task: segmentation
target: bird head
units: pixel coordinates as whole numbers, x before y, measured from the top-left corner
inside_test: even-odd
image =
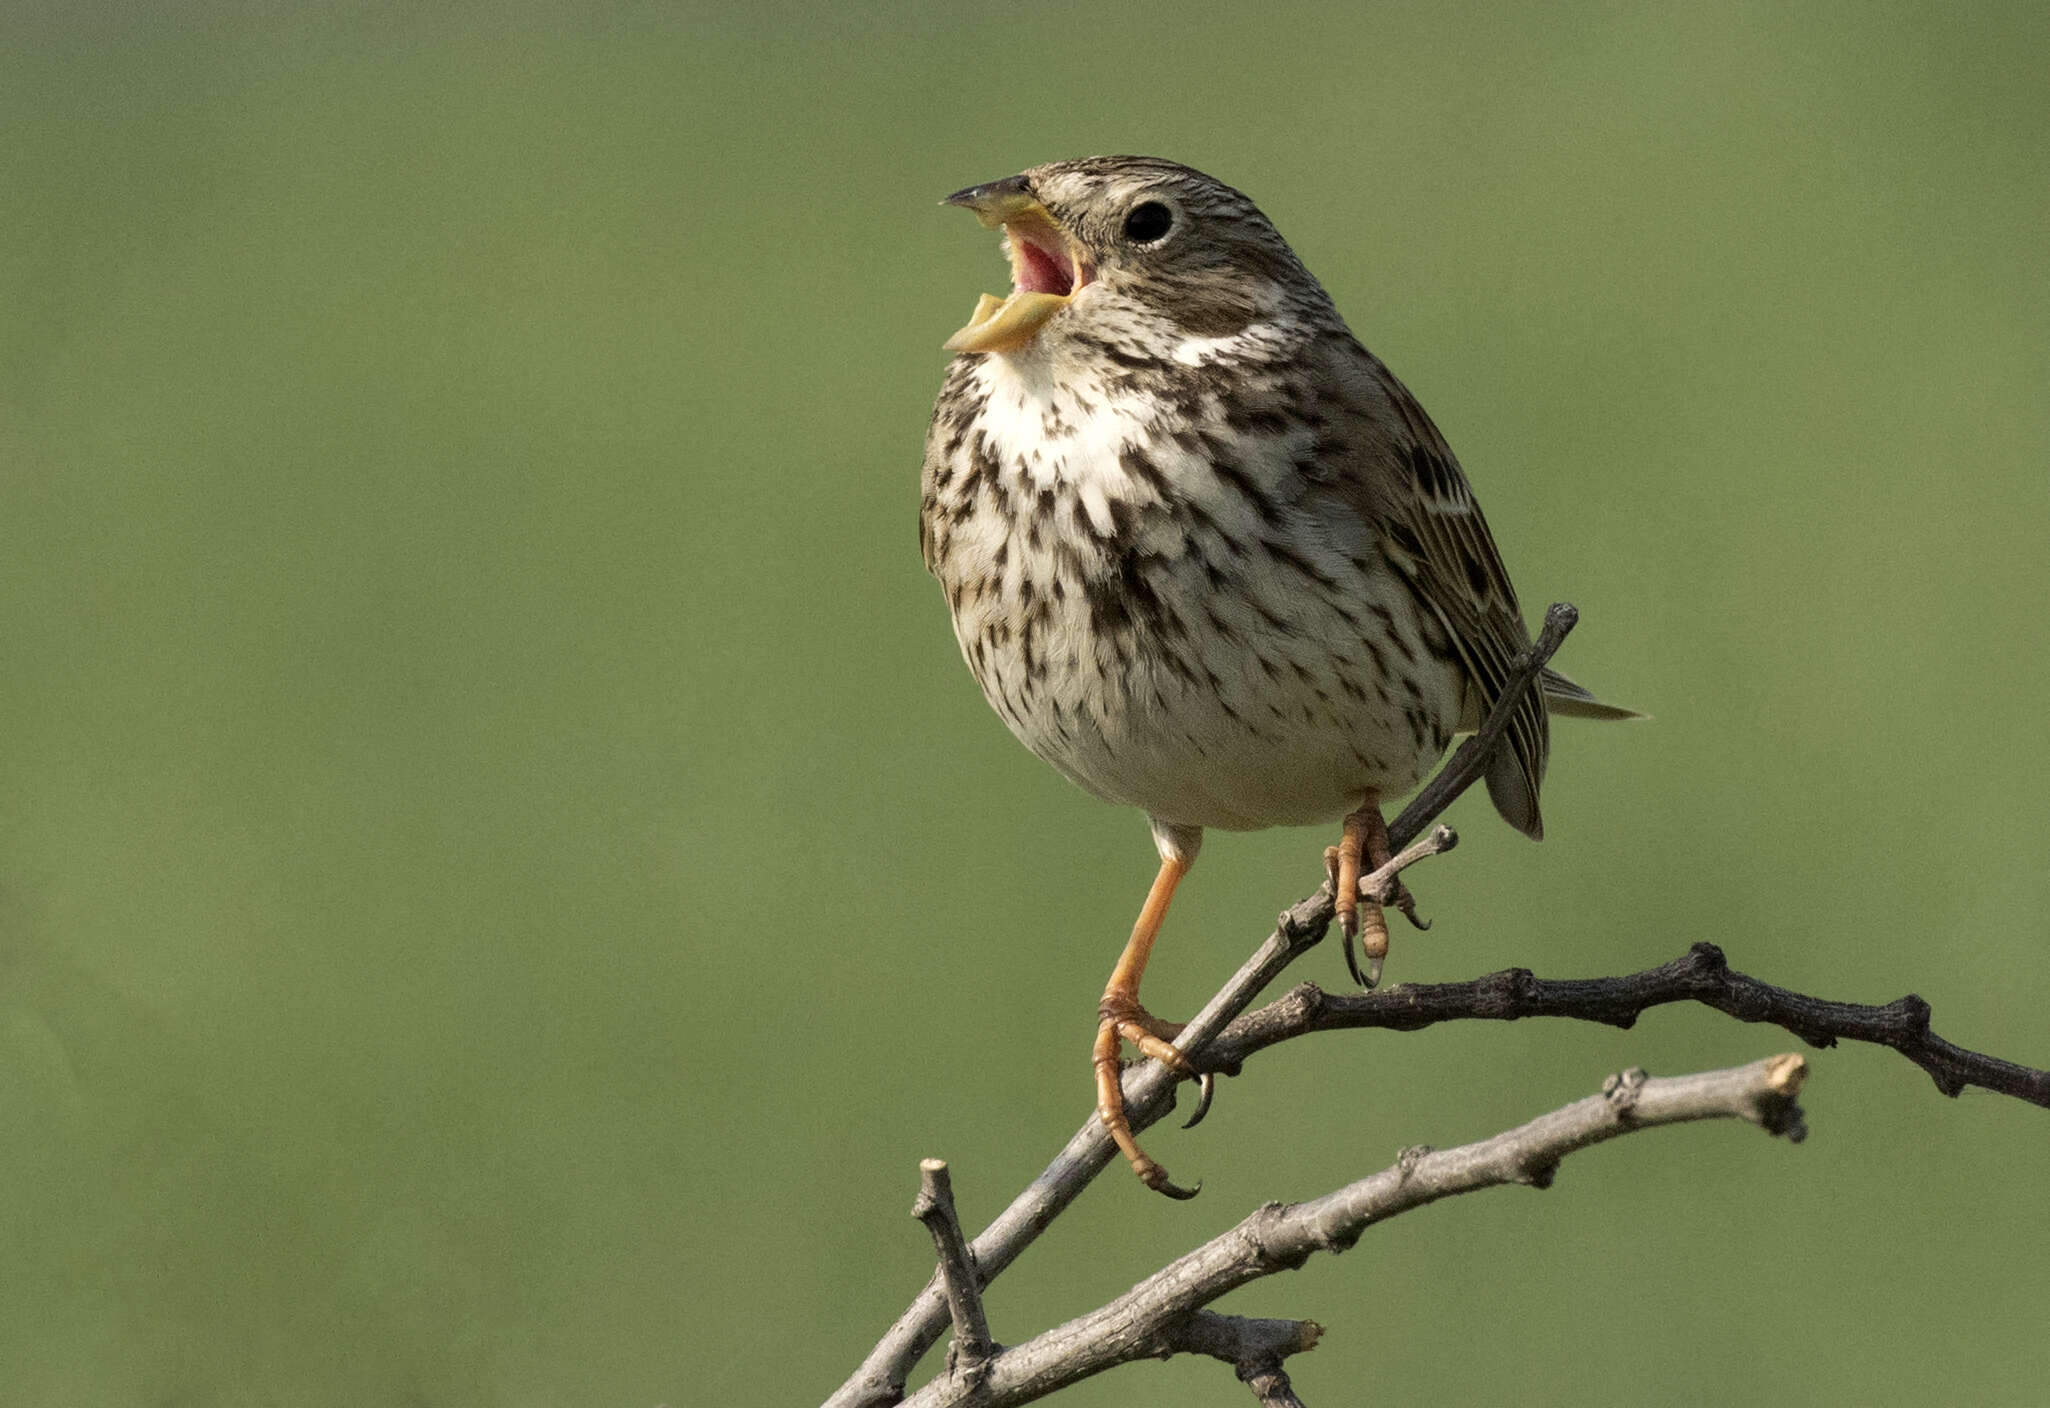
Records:
[[[1002,229],[1014,287],[1007,298],[983,294],[969,323],[944,344],[954,352],[1015,352],[1046,334],[1083,332],[1114,341],[1132,333],[1208,338],[1229,336],[1293,303],[1328,306],[1328,299],[1263,214],[1243,194],[1191,168],[1153,157],[1107,156],[1046,164],[1008,178],[958,191],[942,203],[969,208],[987,228]]]

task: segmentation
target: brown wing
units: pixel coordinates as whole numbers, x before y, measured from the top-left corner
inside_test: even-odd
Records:
[[[1476,717],[1485,717],[1501,696],[1514,659],[1531,643],[1514,591],[1472,490],[1444,438],[1416,400],[1383,364],[1348,335],[1321,339],[1322,385],[1333,413],[1332,441],[1344,447],[1334,458],[1320,456],[1336,478],[1332,488],[1375,530],[1391,561],[1444,628],[1474,696]],[[1543,836],[1538,797],[1549,750],[1548,720],[1541,695],[1531,690],[1520,703],[1485,776],[1492,801],[1506,821],[1535,840]]]

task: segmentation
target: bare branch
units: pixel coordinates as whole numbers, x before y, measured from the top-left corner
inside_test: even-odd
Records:
[[[973,1242],[971,1252],[983,1285],[989,1284],[1060,1215],[1109,1161],[1116,1148],[1093,1113],[1042,1173]],[[1557,602],[1549,608],[1539,637],[1514,663],[1500,698],[1477,734],[1460,747],[1442,770],[1389,828],[1391,847],[1408,848],[1428,824],[1483,773],[1486,750],[1507,728],[1521,693],[1535,687],[1543,668],[1579,619],[1575,607]],[[1334,899],[1328,884],[1281,914],[1274,931],[1177,1037],[1176,1045],[1191,1061],[1291,963],[1323,938],[1332,918]],[[949,1319],[941,1281],[937,1273],[875,1346],[855,1373],[826,1401],[825,1408],[868,1408],[900,1402],[910,1369],[937,1340]],[[1125,1073],[1126,1114],[1133,1132],[1143,1131],[1173,1108],[1177,1075],[1155,1061]],[[1400,868],[1392,863],[1362,881],[1382,881]],[[1442,827],[1439,850],[1449,849],[1457,837]]]
[[[1117,1149],[1093,1113],[1040,1175],[974,1240],[970,1252],[986,1287],[1060,1215],[1113,1157]],[[1322,939],[1332,919],[1333,901],[1328,885],[1280,914],[1271,935],[1185,1027],[1175,1044],[1193,1058],[1287,966]],[[826,1402],[825,1408],[856,1408],[900,1402],[911,1366],[936,1342],[947,1322],[947,1308],[938,1273],[873,1349],[859,1370]],[[1156,1062],[1147,1062],[1124,1075],[1127,1114],[1134,1131],[1144,1130],[1174,1108],[1174,1087],[1182,1077]],[[1362,878],[1362,887],[1388,883],[1405,865],[1452,848],[1457,836],[1442,826],[1398,855],[1386,866]]]
[[[1333,897],[1327,885],[1282,913],[1272,933],[1179,1035],[1177,1044],[1198,1071],[1234,1071],[1254,1052],[1294,1035],[1349,1026],[1413,1029],[1460,1017],[1511,1020],[1523,1016],[1564,1016],[1628,1027],[1644,1008],[1674,1001],[1699,1001],[1745,1021],[1773,1023],[1820,1047],[1844,1038],[1891,1046],[1924,1068],[1947,1095],[1974,1084],[2050,1107],[2050,1074],[1954,1046],[1929,1032],[1929,1006],[1913,995],[1877,1008],[1812,998],[1729,971],[1720,949],[1704,943],[1676,962],[1622,978],[1542,982],[1524,970],[1510,970],[1463,984],[1408,984],[1354,996],[1332,996],[1307,983],[1249,1016],[1239,1016],[1275,977],[1322,939],[1333,916]],[[1447,827],[1422,835],[1438,813],[1484,772],[1487,750],[1502,733],[1522,691],[1531,687],[1578,617],[1571,605],[1554,604],[1536,642],[1519,658],[1489,719],[1389,827],[1392,846],[1404,848],[1393,863],[1362,879],[1362,892],[1385,896],[1402,866],[1449,848],[1456,839]],[[981,1286],[993,1281],[1064,1211],[1110,1160],[1115,1149],[1093,1113],[1040,1175],[974,1240],[969,1252]],[[937,1272],[825,1408],[872,1408],[902,1401],[909,1371],[943,1333],[950,1316],[942,1279]],[[1177,1075],[1155,1062],[1144,1062],[1125,1074],[1127,1111],[1133,1130],[1142,1132],[1173,1108]],[[1282,1374],[1271,1402],[1292,1402]]]
[[[1891,1047],[1925,1070],[1944,1094],[1954,1096],[1973,1085],[2050,1108],[2050,1073],[1952,1045],[1930,1031],[1930,1005],[1913,993],[1881,1006],[1831,1001],[1788,990],[1732,970],[1717,945],[1698,942],[1687,954],[1660,966],[1620,977],[1577,980],[1541,980],[1525,969],[1509,969],[1466,982],[1398,985],[1381,991],[1334,995],[1306,982],[1262,1008],[1233,1022],[1195,1064],[1215,1070],[1232,1070],[1259,1049],[1311,1032],[1355,1028],[1413,1030],[1456,1019],[1513,1020],[1526,1017],[1566,1017],[1629,1029],[1646,1008],[1677,1002],[1697,1002],[1747,1022],[1777,1025],[1816,1047],[1833,1047],[1841,1038]]]
[[[930,1231],[938,1257],[938,1267],[954,1329],[952,1368],[966,1380],[979,1380],[993,1348],[980,1292],[978,1277],[955,1210],[948,1167],[944,1160],[927,1158],[920,1163],[921,1189],[911,1212]]]
[[[1247,1384],[1261,1408],[1303,1408],[1281,1363],[1288,1355],[1313,1349],[1325,1330],[1318,1322],[1281,1319],[1252,1319],[1199,1310],[1162,1329],[1162,1358],[1178,1352],[1202,1353],[1232,1365],[1241,1381]]]
[[[950,1378],[933,1381],[906,1402],[919,1408],[974,1402],[978,1408],[1002,1408],[1027,1403],[1114,1366],[1159,1354],[1191,1312],[1252,1281],[1301,1266],[1316,1251],[1348,1251],[1368,1228],[1414,1208],[1458,1194],[1509,1184],[1548,1188],[1562,1159],[1578,1150],[1656,1125],[1735,1117],[1796,1139],[1804,1129],[1795,1099],[1807,1074],[1803,1057],[1787,1053],[1731,1069],[1657,1080],[1635,1070],[1610,1078],[1601,1092],[1485,1140],[1444,1151],[1409,1149],[1391,1167],[1322,1197],[1294,1205],[1266,1204],[1232,1229],[1182,1257],[1104,1306],[992,1357],[984,1380],[972,1389]]]

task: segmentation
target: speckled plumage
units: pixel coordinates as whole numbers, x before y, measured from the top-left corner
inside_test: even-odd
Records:
[[[1389,938],[1379,905],[1358,895],[1360,876],[1388,858],[1380,802],[1417,784],[1462,725],[1472,727],[1497,701],[1528,633],[1485,522],[1451,450],[1407,390],[1354,339],[1325,292],[1246,196],[1198,172],[1156,158],[1104,157],[1047,165],[949,197],[1005,231],[1015,287],[1007,300],[986,296],[948,346],[962,352],[949,370],[926,441],[921,522],[924,561],[945,588],[957,638],[985,698],[1031,750],[1094,795],[1148,812],[1162,866],[1102,998],[1092,1058],[1102,1124],[1148,1187],[1188,1197],[1139,1146],[1123,1110],[1122,1044],[1189,1071],[1173,1042],[1180,1030],[1140,1006],[1139,983],[1171,899],[1208,829],[1344,821],[1339,844],[1327,854],[1348,961],[1364,983],[1376,981]],[[1547,675],[1545,695],[1522,698],[1485,774],[1497,810],[1526,835],[1542,834],[1538,797],[1548,750],[1547,709],[1621,717],[1560,677]]]
[[[1026,172],[1032,194],[1096,259],[1095,277],[1021,349],[959,356],[948,373],[927,439],[921,521],[925,562],[945,587],[961,647],[986,697],[1021,741],[1066,776],[1104,799],[1145,809],[1163,846],[1193,851],[1203,827],[1237,829],[1336,821],[1368,791],[1397,795],[1418,783],[1460,726],[1491,704],[1510,659],[1529,642],[1511,586],[1456,460],[1414,398],[1351,334],[1322,288],[1245,196],[1188,168],[1148,158],[1095,158]],[[1536,836],[1547,740],[1544,710],[1524,709],[1488,783],[1511,824]],[[1146,199],[1172,201],[1177,227],[1157,248],[1121,248],[1116,218]]]

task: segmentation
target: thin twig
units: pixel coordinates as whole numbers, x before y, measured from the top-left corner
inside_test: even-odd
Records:
[[[1106,1305],[992,1357],[985,1378],[972,1389],[949,1377],[933,1381],[907,1401],[907,1408],[938,1408],[972,1401],[980,1408],[1005,1408],[1029,1402],[1109,1368],[1157,1354],[1163,1337],[1189,1313],[1254,1280],[1299,1267],[1317,1251],[1348,1251],[1369,1227],[1439,1199],[1498,1185],[1549,1186],[1562,1159],[1594,1144],[1658,1125],[1717,1118],[1738,1118],[1796,1140],[1805,1131],[1796,1098],[1807,1072],[1804,1058],[1788,1053],[1735,1068],[1658,1080],[1635,1070],[1610,1077],[1600,1092],[1491,1138],[1449,1150],[1409,1149],[1389,1168],[1317,1199],[1293,1205],[1266,1204],[1229,1231],[1192,1251]]]
[[[1494,746],[1510,726],[1523,693],[1537,686],[1545,665],[1578,622],[1578,610],[1568,602],[1549,605],[1539,636],[1512,666],[1498,701],[1478,731],[1465,741],[1388,827],[1391,848],[1400,848],[1411,841],[1484,773]]]
[[[989,1284],[1067,1208],[1110,1159],[1116,1147],[1093,1114],[1048,1165],[973,1242],[971,1251],[983,1285]],[[1436,816],[1483,773],[1486,749],[1505,732],[1523,691],[1536,687],[1543,668],[1579,619],[1575,607],[1557,602],[1549,608],[1540,635],[1512,666],[1495,706],[1481,726],[1389,828],[1391,847],[1406,849]],[[1191,1061],[1296,958],[1322,939],[1332,919],[1333,897],[1328,884],[1279,915],[1274,931],[1182,1031],[1175,1044]],[[909,1371],[941,1335],[949,1317],[941,1281],[937,1272],[823,1408],[872,1408],[901,1401]],[[1125,1075],[1126,1113],[1132,1130],[1141,1132],[1172,1109],[1178,1074],[1156,1062],[1146,1062]],[[1442,850],[1456,839],[1446,829]]]
[[[954,1329],[952,1367],[967,1380],[979,1379],[993,1348],[975,1267],[956,1214],[948,1166],[942,1159],[926,1158],[920,1164],[921,1189],[911,1212],[931,1233],[938,1259],[938,1268]]]
[[[1675,1002],[1697,1002],[1747,1022],[1777,1025],[1816,1047],[1833,1047],[1840,1038],[1893,1048],[1926,1071],[1942,1093],[1954,1097],[1973,1085],[2050,1108],[2050,1073],[1956,1046],[1930,1031],[1930,1005],[1914,993],[1880,1006],[1825,1000],[1782,988],[1731,969],[1720,947],[1698,942],[1685,955],[1659,966],[1624,976],[1579,980],[1542,980],[1525,969],[1508,969],[1465,982],[1399,985],[1375,992],[1331,994],[1304,982],[1269,1004],[1236,1020],[1206,1050],[1197,1065],[1229,1072],[1258,1050],[1312,1032],[1357,1028],[1414,1030],[1449,1020],[1515,1020],[1526,1017],[1565,1017],[1629,1029],[1645,1009]]]
[[[1947,1095],[1973,1084],[2050,1107],[2050,1073],[1960,1048],[1930,1033],[1928,1004],[1912,995],[1878,1008],[1828,1001],[1782,989],[1729,971],[1720,950],[1704,943],[1673,963],[1622,978],[1541,982],[1525,970],[1510,970],[1463,984],[1406,984],[1368,994],[1333,997],[1306,983],[1255,1014],[1239,1018],[1262,989],[1325,935],[1334,899],[1326,886],[1283,912],[1270,936],[1184,1030],[1178,1042],[1199,1070],[1232,1071],[1252,1053],[1296,1033],[1287,1024],[1308,1021],[1303,1031],[1352,1026],[1416,1029],[1443,1020],[1565,1016],[1628,1027],[1642,1009],[1668,1002],[1696,1000],[1745,1021],[1774,1023],[1820,1047],[1848,1038],[1890,1046],[1921,1066]],[[1109,1162],[1113,1147],[1093,1116],[1044,1170],[974,1242],[970,1252],[983,1286],[1007,1268]],[[1487,747],[1505,730],[1520,691],[1531,687],[1577,617],[1571,606],[1554,605],[1538,639],[1511,672],[1509,685],[1485,723],[1390,827],[1391,843],[1403,848],[1484,771]],[[937,1273],[828,1402],[828,1408],[866,1408],[901,1402],[908,1373],[944,1330],[950,1316],[942,1279]],[[1128,1110],[1134,1130],[1144,1130],[1173,1107],[1174,1075],[1149,1061],[1126,1073]],[[1407,853],[1362,882],[1363,892],[1382,886],[1417,854]],[[1452,833],[1442,827],[1424,841],[1425,850],[1450,848]]]

